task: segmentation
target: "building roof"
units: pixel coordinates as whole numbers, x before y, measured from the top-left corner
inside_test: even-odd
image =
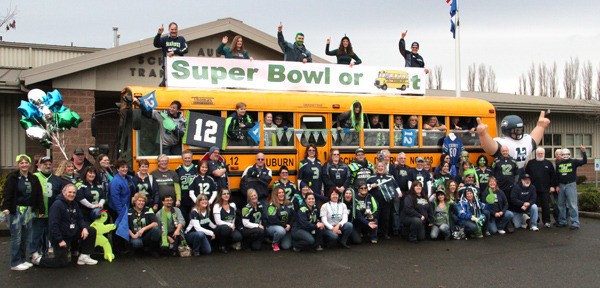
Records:
[[[71,59],[24,71],[21,74],[21,78],[26,86],[70,74],[107,64],[160,49],[153,46],[153,42],[154,36],[134,42]],[[282,54],[276,37],[261,31],[246,24],[239,20],[231,18],[223,18],[212,22],[192,27],[179,30],[179,35],[183,36],[189,42],[212,35],[230,31],[250,39]],[[329,63],[329,62],[317,56],[313,55],[313,61],[319,63]]]
[[[505,93],[478,92],[462,91],[461,96],[470,98],[474,98],[486,100],[490,102],[500,111],[540,111],[549,109],[554,113],[573,113],[600,114],[600,101],[593,101],[574,99],[554,98],[538,96],[520,95]],[[451,97],[455,95],[455,90],[427,90],[426,95],[439,96],[447,96]]]

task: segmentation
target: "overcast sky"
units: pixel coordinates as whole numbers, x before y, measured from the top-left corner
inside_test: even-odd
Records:
[[[282,22],[286,38],[291,39],[299,30],[305,34],[305,45],[313,53],[335,63],[335,57],[324,56],[325,38],[330,35],[334,44],[345,34],[349,36],[356,52],[366,65],[403,66],[404,61],[398,51],[397,44],[402,31],[408,30],[407,42],[418,41],[421,46],[420,52],[428,67],[442,66],[443,73],[443,89],[455,89],[455,44],[450,31],[449,7],[444,0],[380,1],[331,0],[327,1],[306,0],[300,1],[271,0],[237,1],[133,1],[81,1],[1,0],[0,14],[4,16],[10,5],[17,8],[17,29],[9,31],[0,28],[4,41],[93,47],[110,48],[113,44],[113,26],[119,27],[121,45],[154,36],[159,26],[174,21],[179,23],[180,30],[223,18],[232,17],[258,29],[275,36],[278,23]],[[561,79],[563,65],[570,57],[577,57],[582,61],[591,61],[595,74],[600,66],[600,16],[600,1],[581,1],[515,0],[491,1],[459,0],[461,27],[461,44],[462,88],[466,89],[467,66],[473,63],[491,65],[495,72],[500,92],[515,93],[518,89],[518,79],[532,64],[557,62]]]

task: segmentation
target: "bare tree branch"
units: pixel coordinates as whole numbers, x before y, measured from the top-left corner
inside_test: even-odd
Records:
[[[433,71],[429,71],[431,72],[427,74],[427,85],[428,89],[434,89],[433,82],[434,82],[433,79]]]
[[[581,72],[581,87],[580,92],[583,100],[592,100],[593,88],[593,71],[591,61],[588,61],[583,64]]]
[[[478,68],[479,91],[485,92],[486,90],[486,84],[487,72],[486,68],[484,64],[480,64]]]
[[[548,96],[554,98],[559,97],[558,87],[558,83],[557,66],[556,62],[554,61],[551,69],[549,66],[547,69],[547,85]]]
[[[547,87],[548,83],[547,78],[547,71],[546,64],[544,63],[539,63],[538,66],[538,77],[539,95],[542,96],[548,96],[547,93]]]
[[[536,72],[535,65],[533,62],[528,73],[529,89],[529,95],[535,95],[536,79]]]
[[[491,65],[488,68],[487,87],[487,92],[497,92],[497,85],[496,80],[495,73]]]
[[[441,90],[442,88],[442,67],[440,66],[435,66],[434,68],[435,74],[435,78],[434,76],[436,89]],[[461,88],[459,87],[458,87],[459,89]]]
[[[474,63],[471,65],[469,65],[468,69],[467,86],[467,90],[470,91],[475,91],[476,72],[476,64]]]

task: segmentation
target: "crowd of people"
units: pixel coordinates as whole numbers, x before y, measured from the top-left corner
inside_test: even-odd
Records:
[[[126,221],[126,236],[116,233],[112,235],[112,245],[117,255],[134,252],[154,255],[177,255],[180,248],[187,245],[194,256],[210,254],[215,250],[224,253],[234,250],[262,250],[268,244],[273,251],[288,250],[321,250],[337,247],[346,248],[366,242],[374,244],[398,236],[414,243],[425,240],[474,238],[514,232],[517,228],[537,231],[542,227],[550,229],[553,210],[556,227],[570,226],[573,230],[579,229],[575,179],[577,168],[586,163],[585,148],[581,148],[583,160],[571,159],[569,149],[557,150],[556,165],[545,158],[543,147],[536,148],[536,157],[520,170],[503,146],[489,168],[486,155],[478,158],[476,165],[469,163],[468,151],[461,153],[460,162],[451,165],[449,155],[443,154],[439,166],[433,167],[422,157],[416,157],[416,168],[406,165],[406,154],[401,152],[394,158],[388,150],[379,151],[376,164],[367,161],[362,147],[357,149],[350,165],[340,161],[340,150],[332,149],[325,164],[316,158],[318,147],[310,143],[298,168],[298,182],[290,181],[288,167],[279,168],[279,179],[273,181],[272,170],[265,165],[266,154],[257,153],[254,164],[244,169],[241,186],[244,201],[234,201],[230,190],[226,165],[219,148],[213,146],[197,164],[192,161],[192,152],[188,150],[181,152],[183,163],[175,171],[168,168],[169,156],[158,156],[158,170],[149,173],[147,160],[138,160],[139,172],[132,174],[124,160],[118,160],[111,166],[107,155],[98,155],[95,164],[86,161],[81,149],[75,149],[72,160],[63,160],[54,172],[51,157],[39,156],[32,161],[29,156],[23,154],[16,157],[18,170],[10,174],[5,185],[2,213],[8,217],[11,235],[10,258],[12,270],[25,270],[34,265],[45,267],[61,267],[69,264],[69,257],[76,257],[79,265],[94,265],[98,261],[89,257],[94,251],[96,231],[90,224],[106,209],[118,227]],[[37,166],[34,173],[29,170],[32,162]],[[537,217],[540,207],[542,218]]]

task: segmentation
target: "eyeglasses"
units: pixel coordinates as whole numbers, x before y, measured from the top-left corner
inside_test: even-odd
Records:
[[[266,159],[264,158],[257,158],[257,161],[263,161]]]
[[[365,190],[368,188],[366,186],[362,186],[358,188],[361,190]]]
[[[222,195],[230,195],[230,192],[223,192]]]
[[[281,174],[288,174],[290,173],[286,171],[282,171],[282,172],[279,173]]]
[[[340,154],[339,153],[336,153],[332,154],[332,156],[340,156]]]
[[[308,149],[308,152],[316,152],[316,150],[312,149]]]

